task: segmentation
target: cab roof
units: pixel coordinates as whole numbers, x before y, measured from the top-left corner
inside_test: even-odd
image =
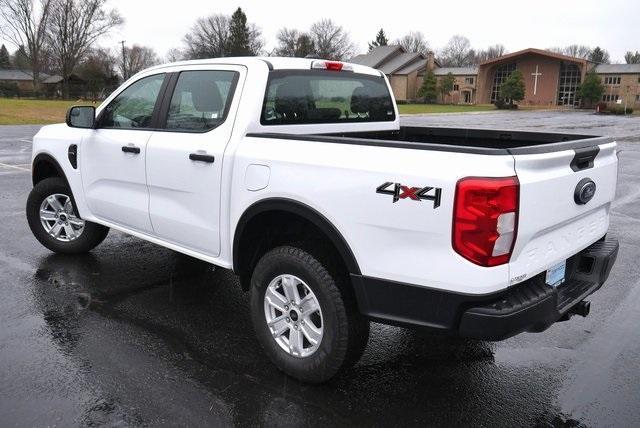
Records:
[[[183,61],[164,64],[149,68],[145,71],[160,69],[169,67],[216,64],[242,65],[248,67],[266,67],[270,70],[310,70],[314,62],[320,61],[330,61],[322,59],[294,58],[290,57],[225,57],[221,58],[213,58]],[[374,69],[369,67],[357,64],[340,61],[344,64],[349,64],[354,72],[358,73],[374,75],[381,75],[380,71]]]

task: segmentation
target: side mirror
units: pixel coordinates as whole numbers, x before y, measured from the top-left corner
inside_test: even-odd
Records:
[[[95,106],[72,106],[68,111],[66,117],[66,123],[69,127],[90,129],[94,128],[95,120]]]

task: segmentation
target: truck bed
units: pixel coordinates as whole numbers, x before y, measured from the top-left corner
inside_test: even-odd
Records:
[[[335,143],[378,146],[396,147],[416,149],[473,153],[493,155],[516,154],[533,154],[591,147],[613,141],[609,137],[575,134],[498,130],[440,127],[428,127],[402,126],[399,130],[393,131],[355,132],[308,135],[272,133],[264,134],[249,134],[249,136],[276,138],[288,138],[300,140],[321,141]]]

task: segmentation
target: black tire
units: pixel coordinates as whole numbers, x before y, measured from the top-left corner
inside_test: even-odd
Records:
[[[97,246],[105,239],[110,229],[98,224],[86,221],[81,234],[76,239],[66,242],[57,239],[47,233],[40,219],[40,207],[44,199],[54,194],[60,194],[68,196],[73,202],[73,196],[65,181],[61,178],[57,177],[53,177],[42,180],[35,185],[28,196],[26,207],[27,220],[32,233],[41,244],[53,252],[65,254],[75,254],[88,252]],[[80,218],[74,205],[73,210],[76,216]]]
[[[308,252],[296,247],[282,246],[269,251],[259,260],[252,274],[250,303],[252,319],[257,338],[270,359],[280,370],[295,378],[304,382],[319,383],[327,381],[343,369],[349,367],[359,359],[366,348],[369,334],[369,321],[358,313],[354,299],[337,285],[345,283],[338,270],[321,262]],[[317,299],[322,312],[323,335],[316,351],[307,357],[295,357],[280,347],[272,335],[265,316],[264,297],[267,289],[272,280],[284,274],[294,275],[306,283]]]

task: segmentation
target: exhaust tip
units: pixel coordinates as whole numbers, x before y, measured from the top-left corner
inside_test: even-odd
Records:
[[[571,312],[578,315],[585,317],[589,315],[590,311],[590,302],[588,301],[581,301],[572,308],[571,307]]]

